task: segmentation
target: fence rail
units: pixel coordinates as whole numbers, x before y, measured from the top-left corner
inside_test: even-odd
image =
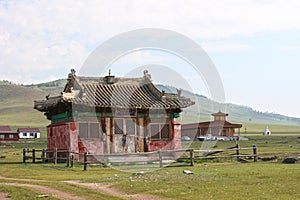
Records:
[[[23,163],[26,163],[26,160],[32,160],[32,163],[36,163],[37,159],[43,163],[48,162],[52,162],[56,164],[63,161],[67,164],[67,167],[73,167],[75,162],[83,163],[84,168],[85,172],[88,168],[88,164],[99,163],[105,164],[106,163],[120,163],[157,162],[159,163],[159,167],[163,168],[163,161],[170,160],[176,160],[179,152],[183,154],[179,158],[189,160],[189,165],[194,166],[195,160],[207,159],[222,158],[235,158],[239,161],[245,160],[244,157],[253,157],[254,162],[257,162],[258,158],[257,148],[255,144],[252,147],[242,148],[238,145],[234,147],[227,149],[202,150],[196,149],[163,150],[159,150],[154,152],[126,153],[102,154],[92,154],[75,152],[68,150],[58,150],[60,149],[49,150],[41,149],[43,150],[33,149],[31,150],[27,149],[23,149]],[[214,154],[230,152],[231,151],[235,152],[234,154],[224,155],[214,155]],[[244,150],[252,150],[252,154],[240,154]],[[196,157],[195,153],[202,154],[197,156]],[[40,157],[36,155],[39,153]]]

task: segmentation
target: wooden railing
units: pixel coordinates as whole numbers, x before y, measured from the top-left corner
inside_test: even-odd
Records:
[[[180,159],[184,159],[188,160],[190,166],[194,166],[195,160],[207,159],[224,158],[235,158],[239,161],[245,160],[245,157],[249,157],[253,158],[254,162],[257,162],[258,158],[257,148],[255,144],[252,147],[242,148],[238,145],[234,147],[227,149],[200,150],[196,149],[165,150],[160,150],[152,152],[128,153],[100,154],[94,154],[73,152],[69,150],[57,150],[59,149],[49,150],[23,149],[23,160],[24,164],[26,161],[31,159],[33,164],[38,160],[44,163],[47,162],[52,162],[55,164],[62,162],[66,163],[68,167],[73,167],[75,162],[83,163],[84,169],[86,172],[89,164],[99,163],[103,164],[110,163],[147,163],[151,162],[153,163],[158,162],[160,168],[164,167],[164,161],[169,160],[177,160],[179,152],[181,154]],[[242,154],[240,153],[245,150],[252,150],[252,154]],[[216,155],[214,154],[225,153],[227,152],[235,152],[232,154]],[[37,156],[37,153],[40,153],[40,156]],[[197,152],[200,155],[196,156]]]

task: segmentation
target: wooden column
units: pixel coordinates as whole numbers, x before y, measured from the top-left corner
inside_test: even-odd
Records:
[[[110,118],[108,117],[106,117],[105,120],[106,136],[106,149],[107,147],[106,151],[107,153],[111,153],[110,148],[110,137],[111,131]]]
[[[143,118],[138,118],[138,122],[139,126],[138,125],[139,131],[139,140],[140,152],[144,152],[144,137],[145,137],[144,133],[144,129],[143,125],[144,121]]]

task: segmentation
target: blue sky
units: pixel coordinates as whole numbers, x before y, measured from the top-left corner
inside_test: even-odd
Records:
[[[273,112],[293,116],[300,117],[300,96],[298,85],[300,70],[300,1],[268,0],[260,1],[256,0],[200,1],[106,1],[32,1],[28,0],[20,1],[10,1],[0,0],[0,80],[8,80],[18,83],[28,84],[54,80],[58,78],[65,78],[71,67],[79,70],[90,53],[100,44],[114,36],[124,32],[142,28],[160,28],[175,31],[188,37],[200,45],[207,53],[215,65],[222,80],[227,102],[250,106],[257,110]],[[115,63],[113,73],[117,75],[129,74],[131,69],[123,66],[132,66],[137,67],[149,64],[159,64],[175,68],[177,72],[184,76],[195,92],[209,95],[201,77],[197,76],[190,68],[177,58],[162,52],[148,51],[141,51],[127,56]]]

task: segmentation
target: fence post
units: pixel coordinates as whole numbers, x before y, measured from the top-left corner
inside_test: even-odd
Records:
[[[189,149],[190,155],[190,166],[194,166],[194,149]]]
[[[239,154],[240,154],[239,149],[240,148],[238,143],[236,146],[236,149],[237,161],[240,161]]]
[[[42,158],[42,163],[45,163],[45,151],[46,150],[42,149],[42,156],[41,154]]]
[[[32,149],[32,163],[35,163],[35,149]]]
[[[254,162],[257,162],[258,160],[257,149],[256,145],[253,145],[253,152],[254,158]]]
[[[84,171],[87,171],[87,165],[88,167],[87,158],[87,152],[85,152],[84,155]]]
[[[75,167],[74,166],[74,155],[71,155],[71,168]]]
[[[57,162],[57,148],[55,148],[54,153],[54,163],[56,166]]]
[[[23,163],[26,163],[26,149],[24,147],[23,152]]]
[[[163,168],[162,155],[161,150],[158,150],[158,154],[159,158],[160,168]]]
[[[66,158],[66,163],[68,168],[70,164],[70,151],[68,148],[67,153],[66,157],[67,156]]]

